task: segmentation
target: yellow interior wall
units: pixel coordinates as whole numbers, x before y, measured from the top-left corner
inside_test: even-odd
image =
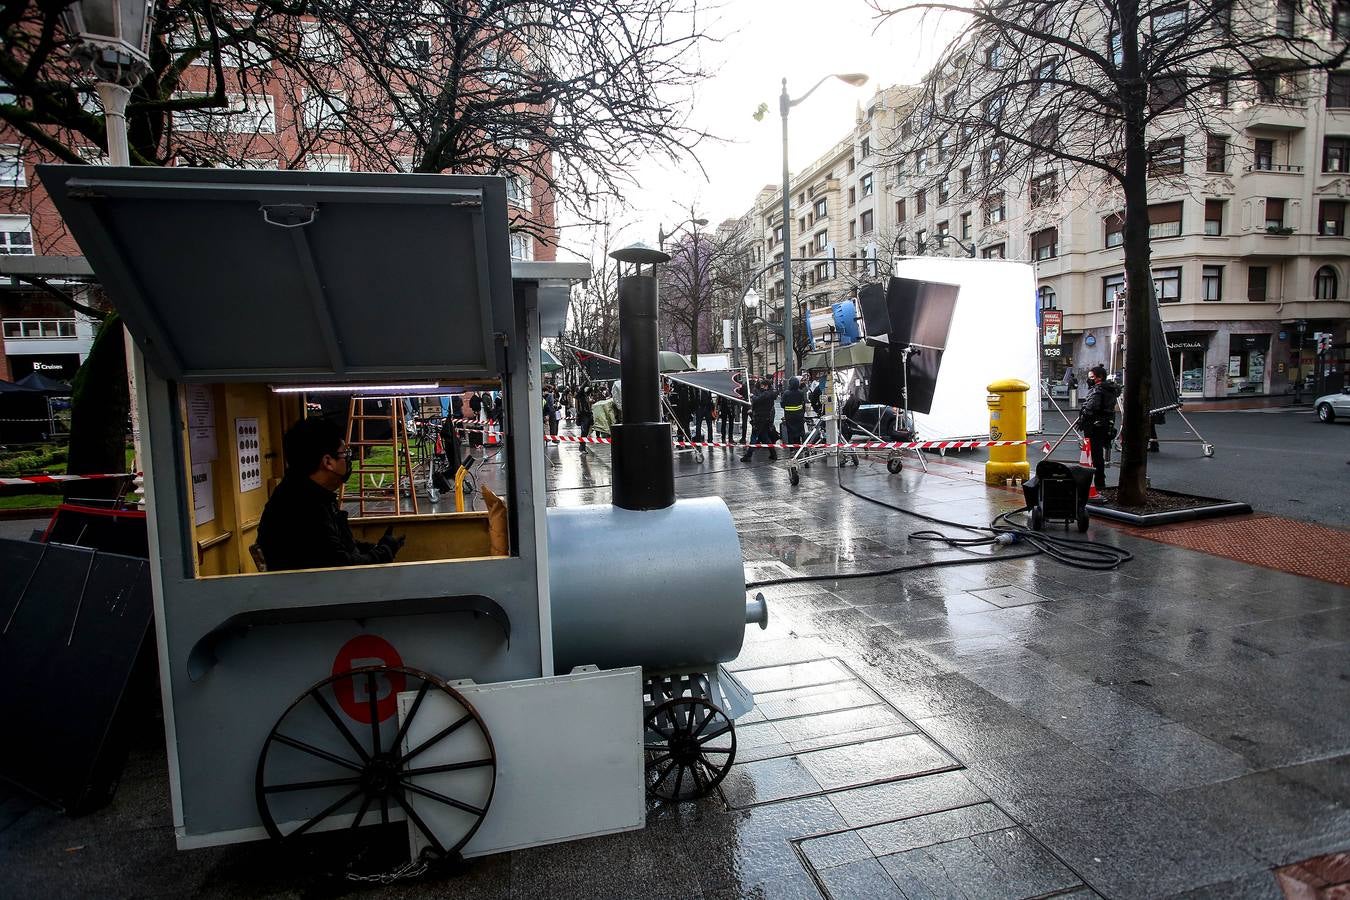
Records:
[[[208,386],[214,399],[217,453],[211,467],[215,518],[199,526],[192,524],[197,577],[205,577],[258,572],[248,548],[257,541],[257,526],[268,499],[284,473],[282,435],[300,416],[300,399],[273,394],[266,385],[222,384]],[[350,522],[355,539],[376,542],[390,524],[406,540],[398,558],[399,562],[476,558],[491,556],[490,523],[487,511],[474,512],[354,518]],[[240,493],[235,423],[238,418],[257,418],[263,466],[263,487]],[[190,462],[183,476],[189,491],[188,522],[193,523]],[[179,397],[181,421],[187,423],[187,390],[182,386]],[[190,435],[185,426],[181,437],[185,458],[191,460]]]

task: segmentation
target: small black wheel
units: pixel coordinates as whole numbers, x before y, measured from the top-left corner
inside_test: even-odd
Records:
[[[1077,528],[1080,533],[1086,533],[1089,529],[1090,522],[1088,512],[1085,510],[1078,512],[1077,519]]]
[[[645,716],[646,783],[649,794],[664,800],[679,801],[698,799],[710,793],[725,777],[735,758],[736,742],[734,725],[722,710],[706,700],[695,697],[676,697],[650,709]]]
[[[788,471],[790,485],[795,486],[799,485],[800,478],[799,469],[795,466],[791,466]]]
[[[898,457],[893,457],[888,459],[886,464],[888,471],[892,474],[899,474],[903,468],[903,460]]]
[[[1033,507],[1031,514],[1031,526],[1033,530],[1039,531],[1043,530],[1044,524],[1044,517],[1043,510],[1039,507]]]
[[[274,839],[287,842],[313,830],[355,829],[364,824],[389,824],[391,808],[400,810],[440,855],[457,854],[475,834],[484,819],[495,788],[496,754],[484,722],[465,697],[437,677],[406,667],[367,666],[335,674],[305,691],[287,708],[268,735],[258,761],[254,794],[265,830]],[[449,723],[405,752],[402,745],[420,711],[429,707]],[[412,805],[412,795],[416,795],[423,810],[436,808],[441,835],[449,823],[455,839],[446,845]],[[417,692],[401,725],[397,716],[397,695],[408,689]],[[435,764],[415,766],[412,760],[454,735],[454,740],[441,746]]]

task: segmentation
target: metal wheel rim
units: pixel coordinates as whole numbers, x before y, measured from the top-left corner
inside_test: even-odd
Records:
[[[644,748],[646,756],[646,777],[648,793],[661,799],[675,802],[701,798],[712,792],[723,780],[734,762],[736,747],[734,724],[720,708],[701,698],[678,697],[651,708],[644,718]],[[724,735],[728,737],[729,746],[707,746]]]
[[[495,746],[481,717],[464,696],[435,675],[408,667],[375,665],[355,668],[323,679],[299,695],[281,715],[269,733],[259,757],[255,782],[255,799],[265,830],[274,840],[289,841],[298,838],[361,797],[356,817],[343,831],[353,831],[362,824],[379,794],[380,811],[368,824],[388,824],[391,798],[437,853],[444,855],[456,855],[479,830],[495,792],[496,772]],[[378,701],[372,687],[375,675],[395,673],[418,679],[421,683],[412,706],[387,750],[383,748],[375,712]],[[281,727],[293,711],[312,699],[359,758],[339,761],[337,755],[282,734]],[[343,679],[367,678],[367,692],[374,726],[369,734],[377,752],[369,753],[320,692]],[[279,744],[325,760],[348,772],[343,777],[304,783],[267,784],[267,763],[271,749]],[[274,819],[267,800],[272,794],[350,786],[355,788],[287,834]],[[431,689],[445,693],[466,712],[460,719],[394,760],[388,759],[401,743]],[[419,785],[409,785],[404,778],[470,768],[487,768],[491,777],[482,806],[477,808]],[[477,729],[487,747],[487,757],[447,766],[407,768],[405,763],[465,726]],[[409,793],[472,814],[473,822],[454,846],[445,847],[409,803]],[[388,777],[393,772],[399,787],[375,792],[375,776]],[[370,771],[379,758],[378,772]]]

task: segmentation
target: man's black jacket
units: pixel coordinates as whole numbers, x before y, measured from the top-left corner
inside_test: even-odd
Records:
[[[773,389],[769,388],[755,393],[751,399],[751,410],[752,420],[757,424],[772,424],[774,416],[773,407],[777,396]]]
[[[1081,406],[1080,415],[1083,427],[1098,428],[1109,428],[1114,424],[1115,414],[1115,404],[1119,389],[1115,383],[1108,379],[1093,386],[1089,394]]]
[[[288,472],[274,491],[261,516],[258,539],[268,571],[344,566],[392,562],[392,549],[382,545],[355,541],[347,521],[347,513],[339,508],[337,495],[307,477]]]
[[[786,419],[798,422],[805,420],[805,409],[806,397],[799,388],[790,388],[782,393],[781,403]]]

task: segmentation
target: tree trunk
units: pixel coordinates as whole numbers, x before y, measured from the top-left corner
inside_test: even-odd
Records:
[[[1150,304],[1155,302],[1150,260],[1148,197],[1148,167],[1145,119],[1148,89],[1141,78],[1131,78],[1131,74],[1140,72],[1137,33],[1137,3],[1123,3],[1121,27],[1126,36],[1123,48],[1123,71],[1126,83],[1122,90],[1125,124],[1125,220],[1123,224],[1123,243],[1127,294],[1125,338],[1126,343],[1119,489],[1116,502],[1123,505],[1141,505],[1145,499],[1149,416],[1148,412],[1151,375]]]
[[[120,317],[114,313],[102,323],[88,356],[73,379],[71,423],[67,470],[71,474],[119,473],[126,469],[127,424],[130,412],[125,344]],[[75,482],[65,496],[96,497],[113,497],[118,486],[115,481]]]

